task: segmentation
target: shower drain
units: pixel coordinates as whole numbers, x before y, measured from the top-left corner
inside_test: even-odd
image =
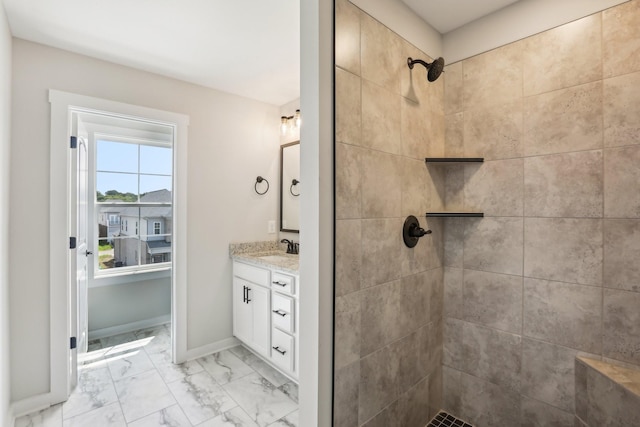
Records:
[[[474,427],[474,426],[459,419],[441,410],[429,423],[426,427]]]

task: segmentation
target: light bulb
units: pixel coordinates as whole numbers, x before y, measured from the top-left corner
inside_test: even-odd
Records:
[[[295,113],[295,126],[296,128],[300,128],[301,122],[301,116],[299,108]]]
[[[281,116],[281,131],[282,135],[286,135],[288,126],[288,118],[285,116]]]

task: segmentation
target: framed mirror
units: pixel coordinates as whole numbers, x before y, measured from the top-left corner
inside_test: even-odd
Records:
[[[300,141],[296,141],[281,146],[280,171],[280,231],[299,233],[300,201],[299,203],[301,189],[300,176]]]

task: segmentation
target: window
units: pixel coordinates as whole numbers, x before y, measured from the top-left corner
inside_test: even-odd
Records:
[[[98,224],[105,215],[108,219],[106,234],[103,225],[98,237],[97,275],[106,274],[115,269],[121,272],[163,268],[171,261],[172,183],[172,149],[170,144],[161,142],[142,143],[124,138],[96,138],[95,177],[95,217]],[[128,227],[130,220],[132,227]]]

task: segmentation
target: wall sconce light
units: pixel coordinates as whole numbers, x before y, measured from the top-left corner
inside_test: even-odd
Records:
[[[294,115],[290,116],[281,116],[281,131],[282,135],[286,135],[287,133],[299,128],[301,124],[301,120],[300,109],[296,110]]]

